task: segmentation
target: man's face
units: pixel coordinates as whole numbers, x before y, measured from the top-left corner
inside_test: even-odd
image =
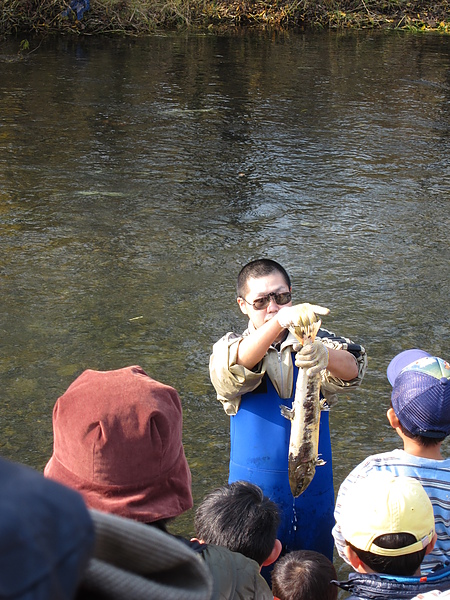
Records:
[[[277,314],[281,307],[277,304],[272,296],[267,307],[256,311],[252,304],[255,300],[271,293],[279,293],[291,291],[281,273],[274,272],[267,276],[258,278],[249,278],[247,282],[247,291],[244,298],[238,298],[237,301],[241,310],[250,320],[256,329],[258,328]],[[283,306],[292,306],[292,301]]]

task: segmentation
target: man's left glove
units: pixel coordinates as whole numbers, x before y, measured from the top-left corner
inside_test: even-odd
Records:
[[[309,343],[302,347],[299,345],[294,346],[294,350],[300,348],[295,357],[295,363],[298,368],[307,368],[307,375],[309,376],[314,375],[327,368],[329,357],[329,349],[320,341],[316,339],[313,343]]]
[[[317,323],[318,319],[317,315],[326,315],[329,313],[329,309],[324,307],[307,303],[303,303],[297,305],[282,307],[275,316],[282,327],[292,329],[301,328],[308,329],[312,324]]]

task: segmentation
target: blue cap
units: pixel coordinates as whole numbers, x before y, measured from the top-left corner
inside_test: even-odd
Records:
[[[430,357],[430,354],[422,350],[418,349],[409,349],[411,350],[406,350],[400,353],[393,358],[389,364],[387,370],[387,377],[391,385],[393,386],[396,378],[402,369],[414,362],[422,358],[426,357]]]
[[[0,458],[0,597],[18,600],[37,600],[63,598],[73,598],[94,549],[94,525],[81,495],[77,492],[45,478],[42,474],[28,467]]]
[[[409,364],[401,370],[395,379],[391,397],[392,407],[402,426],[413,435],[419,435],[432,438],[443,438],[450,434],[450,363],[440,358],[427,355]]]

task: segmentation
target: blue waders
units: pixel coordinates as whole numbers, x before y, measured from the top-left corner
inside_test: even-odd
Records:
[[[329,414],[326,410],[321,412],[319,443],[319,455],[327,463],[322,466],[317,466],[314,478],[304,493],[297,498],[292,497],[288,477],[288,461],[290,430],[291,426],[290,421],[281,415],[280,404],[292,407],[292,399],[280,399],[270,379],[266,376],[256,390],[243,396],[237,414],[231,417],[230,425],[231,447],[229,473],[229,483],[240,480],[249,481],[261,487],[265,495],[278,504],[282,512],[278,536],[283,545],[283,552],[301,549],[315,550],[333,560],[333,541],[331,530],[334,524],[334,498],[331,445],[329,427]],[[294,381],[296,381],[298,370],[295,366]]]

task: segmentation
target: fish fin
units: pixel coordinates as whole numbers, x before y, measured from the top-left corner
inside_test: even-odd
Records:
[[[320,319],[317,321],[312,323],[307,327],[300,326],[294,327],[289,327],[290,332],[294,334],[302,345],[306,345],[308,343],[312,343],[315,339],[318,332],[321,326],[321,321]]]
[[[310,329],[309,336],[313,342],[315,339],[318,331],[319,331],[321,324],[321,320],[319,320],[312,324],[311,323]]]
[[[280,405],[281,413],[282,416],[292,421],[294,419],[294,415],[295,413],[294,409],[290,409],[284,405]]]
[[[320,409],[324,411],[329,411],[330,409],[330,407],[326,399],[324,398],[320,400]]]

